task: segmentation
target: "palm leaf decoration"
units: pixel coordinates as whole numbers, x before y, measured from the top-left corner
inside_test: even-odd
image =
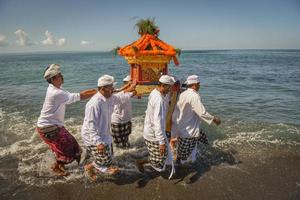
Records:
[[[111,51],[115,57],[118,53],[118,50],[121,48],[118,46],[117,47],[111,50]]]
[[[147,34],[156,35],[154,34],[158,35],[159,29],[159,27],[155,25],[155,19],[153,18],[148,18],[146,19],[141,19],[137,22],[135,26],[137,27],[139,35],[143,36],[143,35]]]
[[[182,52],[182,50],[178,48],[175,49],[177,55],[180,56]]]

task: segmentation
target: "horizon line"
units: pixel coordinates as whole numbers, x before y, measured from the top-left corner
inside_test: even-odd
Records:
[[[112,53],[113,50],[89,50],[85,51],[79,50],[61,50],[57,51],[51,50],[49,51],[35,51],[21,52],[15,51],[17,52],[0,52],[0,55],[11,54],[46,54],[67,53]],[[300,48],[240,48],[242,49],[236,48],[222,48],[220,49],[186,49],[181,51],[183,52],[187,52],[206,51],[225,51],[244,50],[300,50]]]

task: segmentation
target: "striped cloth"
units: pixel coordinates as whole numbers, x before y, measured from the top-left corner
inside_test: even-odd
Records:
[[[131,133],[132,129],[132,124],[130,120],[129,122],[123,123],[112,123],[111,125],[111,129],[112,135],[114,142],[115,143],[117,147],[124,148],[128,148],[130,145],[128,141],[128,138]]]
[[[201,130],[200,136],[198,137],[183,138],[179,137],[178,139],[177,154],[177,158],[181,160],[187,160],[191,154],[197,143],[201,142],[202,143],[207,145],[209,144],[208,139],[205,133]]]
[[[165,162],[168,155],[168,153],[167,148],[164,155],[160,156],[159,142],[155,142],[149,141],[145,139],[145,143],[149,153],[149,159],[150,163],[153,167],[157,169],[162,170],[164,169]]]
[[[94,160],[94,164],[96,168],[106,167],[110,166],[112,162],[112,158],[113,152],[112,145],[106,144],[105,144],[104,153],[100,153],[97,148],[97,146],[88,146],[87,149],[89,152],[90,153],[91,153]]]

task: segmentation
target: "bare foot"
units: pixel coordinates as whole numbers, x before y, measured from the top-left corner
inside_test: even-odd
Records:
[[[136,164],[135,162],[137,169],[138,167],[139,172],[144,173],[145,169],[144,171],[144,165],[143,167],[144,163],[143,161],[136,161]]]
[[[110,175],[114,175],[118,173],[120,171],[119,168],[115,167],[112,167],[112,166],[108,168],[107,173]]]
[[[51,167],[52,171],[58,176],[67,176],[68,174],[69,173],[65,171],[64,167],[62,167],[58,164],[56,163],[52,166]]]
[[[58,164],[58,167],[63,171],[67,170],[66,169],[64,165],[62,164]]]
[[[97,180],[97,176],[95,172],[94,171],[94,167],[89,165],[90,164],[84,166],[85,171],[90,179],[94,182]]]

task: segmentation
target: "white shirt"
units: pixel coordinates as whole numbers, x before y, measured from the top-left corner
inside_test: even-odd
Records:
[[[125,98],[119,103],[115,104],[114,107],[114,108],[111,121],[113,123],[125,123],[131,121],[132,111],[132,106],[130,97],[132,97],[133,93],[124,93],[127,94],[129,98]]]
[[[38,119],[37,124],[38,127],[43,127],[51,125],[55,125],[62,126],[64,125],[65,107],[66,104],[70,104],[80,100],[80,94],[78,93],[70,93],[66,91],[61,88],[56,88],[53,84],[49,84],[46,95],[44,103],[42,108],[41,113]]]
[[[166,126],[166,117],[169,100],[168,95],[164,96],[156,89],[154,89],[150,94],[148,99],[148,103],[144,123],[144,129],[143,134],[144,138],[150,141],[157,142],[157,140],[160,144],[164,144],[164,139],[167,139],[166,136],[165,130]]]
[[[111,130],[111,118],[113,110],[114,105],[126,100],[130,98],[130,93],[121,92],[114,94],[108,99],[104,97],[101,93],[97,92],[87,103],[85,109],[85,116],[81,132],[82,137],[85,145],[88,146],[92,146],[105,143],[110,145],[112,141]]]
[[[201,128],[201,119],[209,124],[211,124],[213,120],[214,116],[208,113],[202,103],[201,98],[199,93],[193,89],[190,88],[180,94],[177,104],[173,113],[172,120],[172,136],[179,136],[184,138],[191,137],[199,137]]]

